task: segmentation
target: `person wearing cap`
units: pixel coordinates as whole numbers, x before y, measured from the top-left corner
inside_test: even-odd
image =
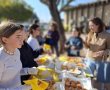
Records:
[[[72,36],[68,39],[65,45],[65,47],[67,51],[68,56],[80,56],[80,51],[83,47],[83,42],[81,38],[80,37],[80,32],[78,27],[74,27],[76,28],[73,28],[72,32]]]

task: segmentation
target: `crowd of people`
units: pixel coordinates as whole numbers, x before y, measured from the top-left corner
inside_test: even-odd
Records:
[[[0,90],[31,90],[32,87],[23,83],[24,80],[28,80],[30,77],[30,75],[36,75],[38,71],[35,67],[38,67],[38,62],[37,64],[36,60],[38,56],[43,54],[44,53],[56,53],[57,58],[58,57],[60,56],[59,49],[59,42],[60,36],[58,31],[58,27],[56,22],[52,22],[50,25],[49,29],[45,37],[40,36],[41,32],[39,24],[36,23],[32,24],[26,31],[23,25],[19,25],[13,22],[9,21],[4,21],[0,23],[0,42],[1,46],[0,51]],[[89,28],[89,32],[85,41],[80,37],[81,32],[79,28],[75,26],[72,30],[71,36],[66,42],[64,46],[68,56],[73,57],[81,57],[80,50],[85,47],[87,50],[85,57],[88,61],[86,62],[87,64],[90,68],[96,79],[92,78],[92,80],[91,78],[93,87],[97,88],[98,90],[110,90],[110,63],[110,36],[109,30],[100,18],[96,17],[94,17],[88,21]],[[51,46],[51,51],[46,52],[43,48],[43,44],[45,44],[45,43]],[[101,88],[102,85],[104,89]]]

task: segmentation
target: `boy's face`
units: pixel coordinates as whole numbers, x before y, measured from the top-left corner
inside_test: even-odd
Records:
[[[4,37],[2,39],[6,46],[8,46],[12,48],[21,48],[21,47],[23,44],[23,34],[21,30],[17,30],[15,33],[8,38]]]
[[[79,31],[72,31],[72,36],[77,37],[79,33],[77,32]]]

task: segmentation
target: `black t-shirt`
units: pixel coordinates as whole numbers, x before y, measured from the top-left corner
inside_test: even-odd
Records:
[[[30,68],[31,67],[37,67],[38,66],[36,62],[34,60],[34,53],[32,49],[28,44],[29,43],[24,42],[24,45],[19,49],[20,51],[20,58],[22,63],[22,67],[25,68],[26,67]]]
[[[29,43],[24,42],[24,45],[19,49],[20,51],[20,58],[22,63],[22,67],[25,68],[37,67],[38,66],[36,62],[34,60],[34,55],[37,55],[36,57],[39,55],[35,54],[33,53],[35,53],[32,48],[27,44]],[[30,76],[31,75],[23,75],[25,76],[21,76],[21,83],[24,84],[23,82],[24,80],[28,80]]]

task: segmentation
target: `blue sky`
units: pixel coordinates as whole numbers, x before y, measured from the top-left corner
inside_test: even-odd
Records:
[[[36,13],[42,23],[44,21],[45,22],[49,22],[51,18],[51,16],[47,6],[41,3],[40,0],[25,0],[23,1],[27,2],[27,4],[31,6],[33,9],[35,13]],[[81,3],[86,3],[96,1],[94,0],[76,0],[71,4],[73,5],[77,5]],[[63,18],[63,15],[62,16]]]

